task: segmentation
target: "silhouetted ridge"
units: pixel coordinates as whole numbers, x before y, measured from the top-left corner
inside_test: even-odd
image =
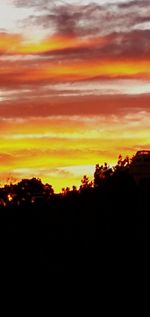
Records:
[[[108,261],[115,256],[133,256],[133,253],[142,252],[142,246],[146,242],[148,230],[144,230],[147,222],[149,210],[150,184],[149,173],[144,172],[149,170],[148,158],[149,153],[138,153],[130,160],[127,156],[124,160],[120,154],[117,164],[113,167],[109,167],[107,163],[103,165],[96,164],[92,182],[85,174],[81,180],[81,185],[78,190],[74,185],[72,189],[64,188],[60,194],[55,194],[51,185],[42,183],[40,179],[24,179],[17,184],[6,185],[0,189],[0,225],[1,241],[3,241],[3,261],[10,261],[16,263],[35,263],[48,264],[49,271],[81,270],[79,269],[99,271],[99,263],[108,265]],[[141,172],[140,166],[144,171],[143,176]]]

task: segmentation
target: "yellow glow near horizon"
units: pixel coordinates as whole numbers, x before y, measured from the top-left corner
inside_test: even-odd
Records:
[[[62,187],[68,186],[70,187],[74,185],[79,186],[83,174],[87,174],[92,180],[93,174],[93,168],[97,162],[101,164],[107,161],[110,164],[115,164],[119,154],[132,156],[135,152],[134,148],[136,144],[148,144],[149,140],[149,125],[145,126],[141,132],[141,128],[147,120],[146,114],[142,113],[133,117],[138,121],[135,126],[130,114],[130,119],[121,116],[117,123],[107,116],[105,120],[100,117],[93,116],[86,118],[77,118],[69,117],[68,126],[65,118],[61,117],[57,118],[57,116],[51,119],[44,118],[38,120],[32,119],[26,120],[24,124],[14,122],[8,120],[6,125],[3,129],[3,134],[1,134],[0,151],[0,173],[3,179],[3,182],[7,181],[8,175],[12,176],[18,180],[22,178],[40,177],[44,183],[49,182],[54,188],[56,193],[60,191]],[[44,134],[45,132],[50,133],[47,138]]]

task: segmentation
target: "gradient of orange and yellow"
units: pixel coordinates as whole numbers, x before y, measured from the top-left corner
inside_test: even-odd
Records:
[[[75,185],[79,186],[82,175],[86,173],[92,179],[95,164],[106,161],[112,164],[116,162],[119,153],[131,155],[138,149],[150,147],[149,133],[150,127],[150,46],[149,42],[150,28],[149,21],[150,5],[148,0],[126,1],[122,0],[116,1],[111,0],[103,1],[47,1],[34,1],[28,2],[12,0],[7,1],[1,0],[0,5],[0,184],[11,181],[33,176],[41,178],[43,182],[49,182],[58,193],[62,187]]]

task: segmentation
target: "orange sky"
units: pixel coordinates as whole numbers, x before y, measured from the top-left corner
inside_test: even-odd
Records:
[[[138,149],[150,149],[150,47],[149,40],[150,26],[149,22],[150,4],[148,0],[126,1],[122,0],[77,1],[38,1],[33,1],[25,4],[25,1],[1,0],[0,5],[0,145],[0,184],[11,181],[16,181],[26,177],[40,177],[42,181],[51,183],[57,193],[62,187],[75,185],[79,186],[82,175],[86,174],[92,178],[95,164],[102,163],[106,161],[111,164],[116,163],[119,153],[133,155]]]

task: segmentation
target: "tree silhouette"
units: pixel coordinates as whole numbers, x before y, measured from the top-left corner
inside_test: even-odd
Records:
[[[99,166],[99,164],[96,164],[94,174],[94,187],[98,187],[104,184],[104,180],[105,181],[113,174],[112,167],[111,169],[105,161],[104,165]]]
[[[81,184],[80,189],[82,189],[91,188],[93,184],[93,182],[88,179],[90,178],[86,176],[86,175],[84,175],[81,180],[82,186]]]

